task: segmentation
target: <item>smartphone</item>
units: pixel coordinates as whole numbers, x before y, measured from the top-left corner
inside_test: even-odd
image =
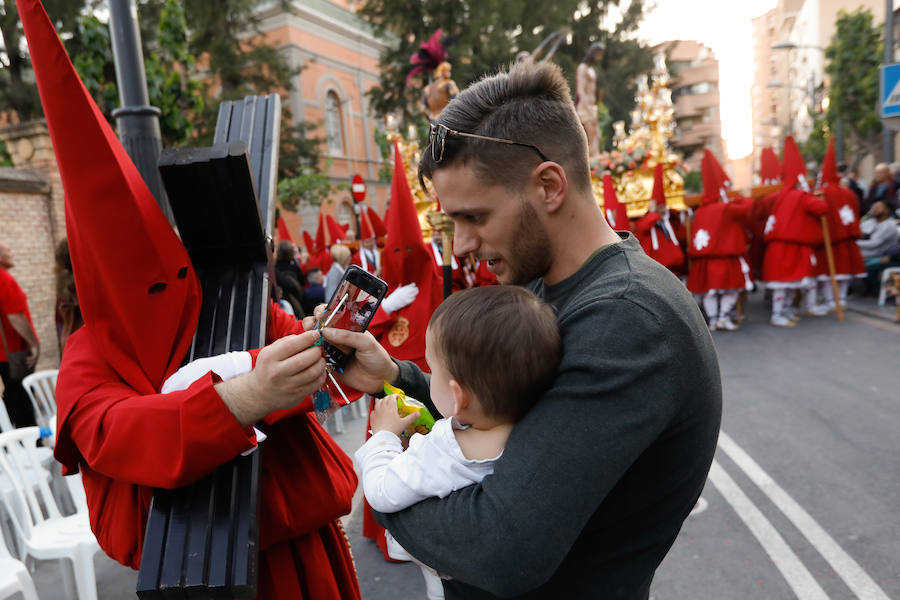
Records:
[[[357,332],[365,331],[387,291],[387,283],[356,265],[349,265],[334,294],[329,301],[325,313],[320,317],[322,324],[327,323],[327,326]],[[325,342],[323,346],[327,365],[335,369],[342,369],[352,356],[353,349]]]

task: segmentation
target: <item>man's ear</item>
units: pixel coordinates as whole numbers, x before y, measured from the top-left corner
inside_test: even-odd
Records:
[[[534,181],[543,193],[541,200],[547,213],[553,213],[559,210],[566,196],[568,184],[565,171],[561,165],[551,161],[547,161],[538,166],[534,173]]]
[[[467,389],[463,387],[454,379],[450,379],[449,386],[453,402],[453,415],[458,416],[469,407],[471,400],[471,394]]]

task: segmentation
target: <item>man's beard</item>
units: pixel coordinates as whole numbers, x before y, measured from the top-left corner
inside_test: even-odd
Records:
[[[507,258],[508,280],[502,283],[517,285],[524,285],[546,274],[551,267],[553,258],[550,238],[546,228],[540,221],[537,213],[527,200],[522,199],[522,206],[518,231],[514,237],[510,253]]]

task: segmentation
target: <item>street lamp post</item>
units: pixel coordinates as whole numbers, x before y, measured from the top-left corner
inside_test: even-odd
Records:
[[[131,0],[110,0],[109,5],[110,16],[109,23],[115,69],[121,106],[111,113],[116,120],[120,140],[166,217],[172,222],[173,218],[157,167],[157,161],[162,147],[159,121],[160,109],[150,106],[135,6]]]
[[[796,44],[788,39],[777,43],[772,46],[772,50],[788,50],[805,49],[816,50],[822,52],[824,57],[825,48],[819,45],[803,44]],[[844,148],[843,139],[843,130],[841,118],[837,117],[835,124],[835,133],[836,157],[839,162],[843,161]],[[810,104],[814,106],[815,100],[815,83],[814,79],[810,79],[809,84],[809,89],[805,90],[810,100]],[[788,65],[788,78],[790,78],[790,65]],[[782,87],[780,86],[775,86],[770,83],[769,87]],[[788,85],[794,89],[804,89]],[[790,119],[790,102],[788,108]],[[887,0],[889,3],[893,0]],[[813,113],[814,109],[809,112]],[[788,93],[790,98],[790,90]]]
[[[894,45],[893,0],[886,0],[885,5],[884,46],[884,65],[888,65],[894,63]],[[894,131],[882,124],[882,162],[891,163],[894,161]]]

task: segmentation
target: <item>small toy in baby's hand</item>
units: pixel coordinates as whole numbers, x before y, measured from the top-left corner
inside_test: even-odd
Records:
[[[397,397],[397,406],[399,414],[404,416],[418,412],[419,416],[413,424],[415,432],[425,435],[431,431],[435,424],[435,420],[424,404],[406,395],[402,389],[395,387],[384,381],[384,391],[386,395],[395,394]],[[405,431],[403,435],[407,435]]]

